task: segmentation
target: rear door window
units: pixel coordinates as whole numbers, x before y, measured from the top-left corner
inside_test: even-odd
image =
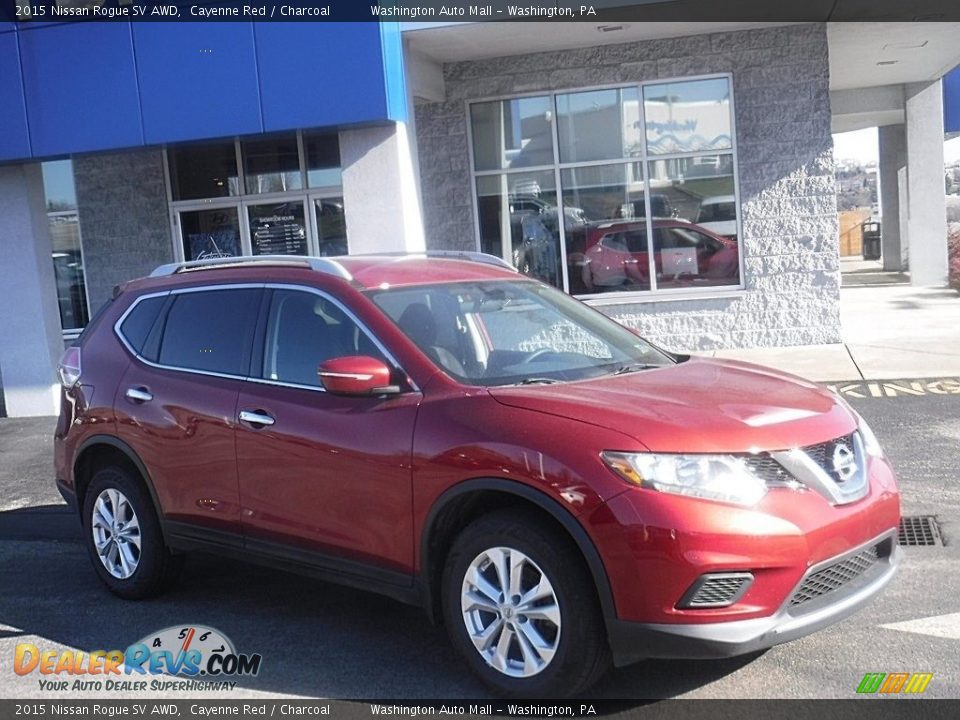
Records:
[[[159,363],[166,366],[245,377],[249,371],[251,347],[256,326],[262,292],[260,288],[241,288],[242,289],[207,290],[177,294],[168,313],[160,345]]]

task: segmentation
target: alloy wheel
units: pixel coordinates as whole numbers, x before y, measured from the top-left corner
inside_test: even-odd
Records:
[[[100,561],[112,577],[119,579],[127,579],[136,571],[141,555],[141,537],[139,521],[133,507],[123,493],[113,487],[101,491],[94,504],[91,523],[94,546]]]
[[[475,648],[490,666],[507,676],[518,678],[531,677],[540,673],[551,663],[557,651],[561,633],[561,613],[556,593],[549,579],[533,560],[518,550],[505,547],[495,547],[481,552],[467,567],[461,590],[461,611],[468,634]]]

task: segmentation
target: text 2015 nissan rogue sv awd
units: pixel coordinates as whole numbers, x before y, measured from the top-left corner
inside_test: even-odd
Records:
[[[61,362],[62,409],[55,437],[59,489],[79,510],[93,567],[111,591],[128,599],[159,592],[179,568],[183,552],[194,549],[246,558],[375,591],[422,606],[445,627],[467,664],[500,694],[541,697],[581,693],[611,665],[658,657],[710,658],[746,653],[808,634],[858,610],[891,579],[901,556],[895,537],[900,514],[897,480],[868,425],[838,396],[801,379],[752,365],[669,354],[570,296],[518,274],[490,256],[464,255],[230,259],[167,266],[121,287]]]

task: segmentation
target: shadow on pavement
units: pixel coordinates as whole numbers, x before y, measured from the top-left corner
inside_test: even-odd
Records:
[[[263,666],[258,677],[240,680],[238,687],[269,693],[350,699],[371,698],[482,698],[488,696],[448,644],[442,628],[432,626],[420,610],[377,596],[280,572],[203,555],[190,555],[178,585],[159,598],[134,603],[114,597],[101,585],[90,566],[76,516],[66,506],[50,505],[0,512],[0,623],[8,627],[0,637],[12,655],[14,637],[36,635],[48,641],[87,651],[121,649],[152,632],[174,625],[204,624],[218,629],[232,639],[239,652],[263,654]],[[612,671],[590,694],[597,698],[644,699],[672,697],[720,679],[749,663],[755,656],[723,661],[650,661]]]

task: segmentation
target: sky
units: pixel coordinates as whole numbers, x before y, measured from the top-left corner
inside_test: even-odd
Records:
[[[837,160],[853,159],[861,163],[876,162],[878,158],[877,133],[876,127],[867,129],[834,135],[834,155]],[[960,137],[948,141],[944,144],[945,156],[945,161],[949,163],[960,160]]]

